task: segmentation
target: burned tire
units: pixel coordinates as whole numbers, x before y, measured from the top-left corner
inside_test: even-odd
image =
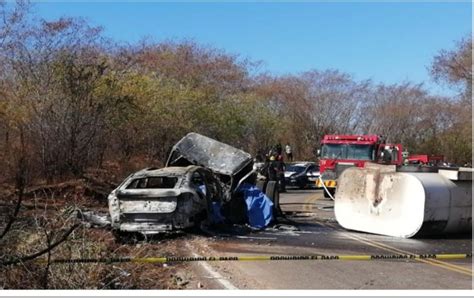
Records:
[[[298,186],[299,189],[302,190],[306,189],[307,188],[307,184],[305,183],[299,183]]]
[[[209,213],[210,211],[206,209],[207,210],[203,210],[197,214],[192,218],[193,225],[187,228],[190,232],[194,234],[198,234],[202,232],[202,231],[201,227],[208,222],[209,222],[210,215]]]
[[[276,215],[280,215],[281,211],[279,201],[279,193],[278,186],[279,188],[277,181],[269,181],[267,184],[265,192],[266,196],[272,201],[274,205],[273,208]]]
[[[112,232],[115,239],[115,242],[121,244],[135,244],[140,241],[142,241],[145,237],[142,235],[138,233],[119,231],[121,230],[115,230],[115,228]]]
[[[238,193],[229,201],[222,205],[221,213],[226,219],[232,223],[237,224],[244,224],[248,222],[247,207],[245,200],[242,193]]]
[[[268,181],[265,191],[266,196],[273,202],[274,202],[274,197],[275,193],[277,190],[278,186],[276,181]]]

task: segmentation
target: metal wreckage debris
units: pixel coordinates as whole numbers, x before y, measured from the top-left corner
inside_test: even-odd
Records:
[[[254,169],[252,156],[246,152],[197,133],[189,133],[174,145],[164,168],[147,168],[133,174],[126,178],[108,197],[109,209],[112,228],[119,232],[136,232],[147,235],[198,226],[202,223],[212,224],[223,223],[248,224],[257,230],[266,227],[273,219],[274,210],[278,202],[274,200],[278,195],[275,183],[256,183],[257,175]]]

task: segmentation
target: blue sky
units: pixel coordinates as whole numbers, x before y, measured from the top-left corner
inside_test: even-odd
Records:
[[[206,2],[199,3],[127,2],[35,2],[35,10],[40,17],[52,19],[64,16],[83,17],[94,25],[103,26],[105,35],[118,41],[135,42],[146,36],[158,41],[165,39],[193,39],[199,43],[208,44],[251,59],[264,61],[263,69],[275,74],[297,73],[312,69],[334,68],[352,74],[357,80],[370,79],[376,82],[395,83],[404,81],[423,82],[430,92],[440,94],[454,94],[449,89],[435,84],[431,80],[427,69],[438,50],[453,48],[456,41],[471,34],[472,11],[470,2],[371,2],[358,3],[340,2],[315,2],[293,3],[272,2],[258,3],[252,2],[228,3]]]

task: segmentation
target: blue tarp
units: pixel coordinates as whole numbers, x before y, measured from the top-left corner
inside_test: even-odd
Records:
[[[237,191],[243,193],[243,197],[245,201],[246,205],[247,212],[247,216],[249,224],[252,228],[260,229],[264,228],[269,225],[273,217],[273,204],[271,200],[257,187],[255,185],[244,183],[239,187]],[[211,209],[211,221],[214,223],[221,223],[225,221],[225,217],[221,214],[221,207],[222,207],[220,202],[212,202]]]
[[[260,229],[266,227],[271,221],[273,217],[273,203],[259,188],[252,184],[244,183],[239,188],[237,191],[243,191],[244,197],[247,207],[247,212],[249,223],[251,227]]]

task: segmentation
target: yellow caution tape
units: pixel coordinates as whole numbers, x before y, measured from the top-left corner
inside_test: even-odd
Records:
[[[334,260],[357,261],[382,260],[397,260],[430,259],[461,259],[472,258],[472,253],[467,254],[408,254],[378,255],[308,255],[256,256],[220,256],[214,257],[210,256],[196,257],[157,257],[135,258],[126,257],[124,258],[101,258],[79,259],[53,259],[49,262],[55,264],[64,263],[70,264],[73,263],[124,263],[128,262],[135,263],[159,263],[182,262],[189,262],[204,261],[208,262],[221,261],[291,261],[314,260]],[[47,259],[40,259],[36,262],[47,263]]]

